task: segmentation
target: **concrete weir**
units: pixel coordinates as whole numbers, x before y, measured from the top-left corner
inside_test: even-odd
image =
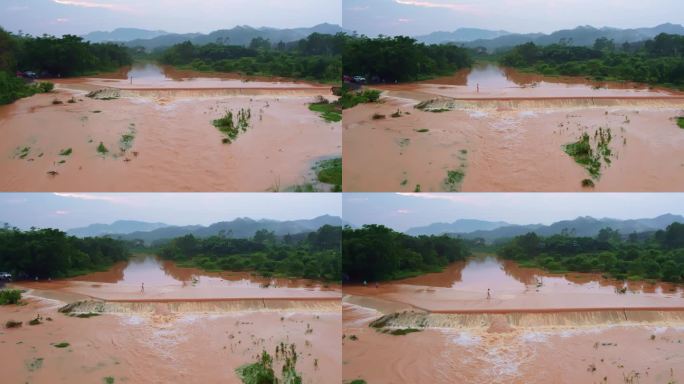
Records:
[[[587,310],[531,312],[487,313],[431,313],[416,311],[397,312],[382,316],[373,323],[388,327],[415,328],[441,328],[468,329],[487,328],[495,322],[499,324],[503,321],[507,326],[518,328],[580,327],[616,325],[673,324],[684,324],[684,309],[664,310],[626,309],[614,308],[602,310],[593,309]]]
[[[341,312],[341,305],[338,300],[330,299],[274,299],[264,298],[262,299],[237,299],[215,300],[176,300],[154,301],[118,301],[84,300],[71,303],[61,308],[60,312],[68,314],[85,314],[89,313],[104,314],[148,314],[161,312],[168,313],[221,313],[244,312],[273,312],[286,311],[309,312]]]

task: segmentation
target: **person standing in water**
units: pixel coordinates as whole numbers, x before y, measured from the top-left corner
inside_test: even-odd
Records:
[[[487,292],[487,299],[490,299],[491,297],[490,289],[488,287]]]
[[[144,282],[142,282],[141,285],[141,293],[144,293]]]
[[[477,89],[477,93],[479,93],[479,84],[478,82],[476,86]]]

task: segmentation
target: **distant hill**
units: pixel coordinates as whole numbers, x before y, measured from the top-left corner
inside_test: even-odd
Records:
[[[665,214],[654,218],[644,219],[619,220],[606,218],[598,219],[587,216],[574,219],[561,221],[548,225],[535,224],[527,225],[510,225],[504,226],[491,230],[479,230],[466,233],[453,232],[452,235],[467,238],[483,238],[489,242],[499,239],[509,238],[530,232],[534,232],[541,236],[549,236],[559,234],[565,231],[574,236],[586,236],[591,237],[596,236],[601,229],[609,227],[625,235],[635,232],[644,232],[660,230],[665,228],[674,222],[679,222],[684,223],[684,217],[680,215]]]
[[[138,221],[124,220],[120,220],[110,224],[93,224],[86,227],[75,228],[67,231],[67,234],[78,237],[88,237],[99,236],[109,234],[125,234],[140,231],[151,231],[170,226],[168,224],[160,223],[153,223]]]
[[[468,42],[476,40],[487,40],[511,34],[510,32],[500,30],[498,31],[474,28],[459,28],[452,32],[439,31],[431,33],[427,35],[418,36],[414,37],[420,42],[428,44],[438,44],[452,42]]]
[[[562,39],[572,45],[585,46],[592,46],[596,39],[603,37],[614,40],[617,45],[626,42],[635,42],[650,39],[661,33],[684,35],[684,25],[667,23],[653,27],[647,28],[621,29],[607,27],[599,28],[588,26],[579,26],[573,29],[560,30],[549,34],[538,33],[522,34],[504,34],[505,31],[486,31],[490,33],[499,32],[501,36],[488,37],[466,40],[460,35],[456,34],[458,30],[452,33],[437,32],[429,35],[415,37],[422,41],[430,39],[432,43],[439,43],[450,42],[461,43],[467,47],[484,47],[491,52],[497,49],[506,48],[530,42],[540,45],[559,43]],[[444,37],[451,37],[445,41]]]
[[[85,40],[93,43],[110,42],[125,42],[140,39],[152,39],[160,36],[167,35],[170,33],[159,30],[157,31],[133,28],[118,28],[110,32],[104,31],[96,31],[82,36]]]
[[[158,36],[151,38],[139,38],[126,41],[124,44],[130,47],[144,47],[147,51],[170,46],[188,41],[200,45],[210,43],[215,43],[246,46],[256,37],[264,38],[269,40],[273,43],[284,42],[291,42],[303,39],[314,33],[329,34],[335,34],[339,32],[347,32],[341,26],[324,23],[308,28],[303,28],[281,29],[265,27],[259,28],[255,28],[248,26],[237,26],[231,29],[218,30],[207,34],[196,33],[184,34],[167,34]]]
[[[435,223],[425,226],[408,229],[405,233],[413,236],[426,235],[440,235],[446,233],[467,233],[477,231],[486,231],[491,230],[505,226],[510,226],[511,224],[502,221],[494,222],[471,219],[460,219],[450,223]]]
[[[139,239],[144,241],[148,244],[158,240],[168,239],[191,234],[198,237],[207,237],[221,234],[222,232],[226,237],[241,238],[248,238],[253,236],[259,230],[265,229],[273,232],[279,236],[283,236],[287,234],[296,234],[314,231],[325,225],[342,226],[342,221],[340,217],[327,215],[323,215],[312,219],[281,221],[263,219],[261,220],[256,220],[249,218],[239,218],[229,221],[215,223],[208,226],[201,226],[197,225],[189,226],[168,226],[148,231],[138,231],[121,234],[115,237],[127,240],[134,240]]]

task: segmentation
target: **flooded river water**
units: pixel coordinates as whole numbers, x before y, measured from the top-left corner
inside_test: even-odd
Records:
[[[597,84],[581,78],[547,78],[488,65],[447,77],[415,83],[377,86],[383,93],[380,103],[361,104],[344,112],[343,159],[345,169],[344,188],[349,191],[508,191],[677,191],[684,189],[684,155],[679,149],[684,143],[684,131],[676,125],[675,117],[684,115],[684,96],[675,92],[628,84]],[[599,129],[611,132],[611,158],[602,164],[599,176],[593,179],[594,188],[583,187],[582,180],[591,178],[588,172],[563,151],[563,146],[576,141],[586,132],[592,138]],[[448,182],[449,171],[464,175],[458,182]],[[415,108],[421,101],[440,113]]]
[[[316,183],[312,168],[319,160],[341,156],[341,123],[328,123],[307,107],[319,96],[333,98],[330,86],[277,79],[241,78],[233,74],[218,74],[176,70],[151,64],[144,64],[118,73],[88,78],[54,79],[56,90],[48,94],[39,94],[0,108],[0,130],[5,138],[0,145],[0,170],[5,176],[0,183],[0,190],[26,191],[253,191],[284,190],[301,184]],[[230,142],[224,142],[226,136],[211,123],[231,112],[236,116],[240,110],[249,111],[248,127]],[[101,99],[86,97],[87,92],[106,89]],[[323,191],[330,186],[318,185]]]
[[[603,278],[599,275],[574,273],[555,275],[536,269],[522,268],[511,262],[503,261],[487,255],[480,255],[467,261],[453,264],[442,272],[397,281],[381,283],[379,287],[344,286],[343,324],[344,328],[343,352],[346,363],[343,370],[344,380],[364,379],[368,382],[495,383],[609,383],[613,382],[642,383],[678,382],[684,378],[684,298],[681,286],[641,282],[625,283]],[[369,324],[384,315],[388,329],[414,328],[419,331],[400,336],[378,331]],[[617,287],[627,287],[626,294],[616,292]],[[487,289],[491,289],[491,298],[487,298]]]

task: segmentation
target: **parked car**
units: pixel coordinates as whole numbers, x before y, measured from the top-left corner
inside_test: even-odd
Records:
[[[343,82],[345,83],[349,83],[353,82],[353,78],[351,76],[345,75],[343,77]]]
[[[353,77],[353,81],[357,83],[361,84],[366,82],[366,78],[358,75]]]
[[[23,77],[27,79],[36,79],[38,78],[38,74],[32,71],[27,71],[23,72]]]
[[[0,281],[10,281],[12,280],[12,276],[10,273],[6,272],[0,272]]]

